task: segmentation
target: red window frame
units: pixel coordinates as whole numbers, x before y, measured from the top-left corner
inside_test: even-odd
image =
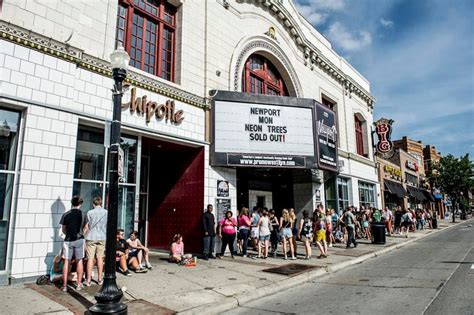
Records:
[[[246,60],[243,76],[243,84],[242,88],[243,92],[255,94],[273,95],[282,96],[288,96],[287,89],[280,74],[274,65],[266,58],[257,54],[253,54]]]
[[[176,30],[176,8],[171,5],[164,0],[120,0],[117,15],[116,40],[116,46],[120,43],[130,55],[131,59],[131,65],[137,68],[167,80],[174,82],[175,62]]]
[[[365,156],[364,149],[363,131],[362,126],[363,126],[363,122],[356,116],[354,116],[355,126],[356,144],[357,154],[364,156]]]

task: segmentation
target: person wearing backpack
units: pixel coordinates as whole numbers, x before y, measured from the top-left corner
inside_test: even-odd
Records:
[[[305,259],[310,259],[312,255],[311,243],[313,232],[312,226],[313,222],[312,221],[310,217],[309,219],[309,213],[306,209],[303,212],[303,217],[300,221],[299,230],[298,228],[299,234],[299,238],[303,241],[305,248],[305,250],[306,254]]]
[[[343,220],[347,230],[348,234],[348,236],[346,246],[347,249],[350,248],[351,243],[353,243],[356,249],[357,245],[354,233],[355,227],[355,217],[352,212],[352,207],[349,207],[343,216]]]

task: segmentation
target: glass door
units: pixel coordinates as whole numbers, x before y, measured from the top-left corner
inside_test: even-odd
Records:
[[[14,184],[16,173],[15,169],[16,165],[16,155],[20,130],[19,126],[20,122],[20,112],[12,111],[4,108],[0,108],[0,270],[5,270],[6,266],[6,261],[10,218]]]

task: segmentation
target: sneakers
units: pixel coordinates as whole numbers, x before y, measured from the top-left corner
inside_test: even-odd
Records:
[[[61,289],[62,292],[67,292],[67,286],[63,286]]]
[[[77,291],[81,291],[83,287],[83,286],[82,282],[81,284],[78,284],[76,288]]]
[[[329,244],[329,247],[332,248],[333,246],[333,244]]]
[[[102,285],[103,284],[103,280],[98,280],[98,285]]]
[[[145,269],[139,268],[135,270],[135,273],[145,273],[148,271]]]
[[[150,270],[153,269],[152,265],[149,263],[147,263],[145,267]]]
[[[215,258],[217,257],[212,254],[210,254],[209,257],[211,259],[217,259]]]
[[[291,260],[297,260],[297,258],[296,257],[292,257]]]
[[[128,270],[125,271],[121,273],[126,276],[131,276],[132,275],[130,271]]]
[[[91,286],[91,282],[89,281],[85,281],[83,284],[84,286],[89,287]]]

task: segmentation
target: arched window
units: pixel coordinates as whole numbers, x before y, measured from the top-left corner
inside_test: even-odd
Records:
[[[243,76],[243,83],[242,90],[247,93],[271,95],[286,96],[288,95],[287,89],[280,74],[274,65],[266,58],[260,55],[254,54],[246,60]]]

